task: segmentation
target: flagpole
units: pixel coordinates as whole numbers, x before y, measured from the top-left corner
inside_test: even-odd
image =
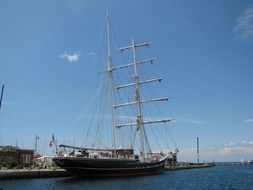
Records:
[[[57,143],[57,139],[55,139],[55,149],[56,153],[55,151],[56,155],[58,155],[58,148]]]

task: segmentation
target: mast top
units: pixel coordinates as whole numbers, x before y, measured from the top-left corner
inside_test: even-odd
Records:
[[[110,38],[110,33],[109,18],[109,13],[107,9],[106,12],[106,22],[107,36],[107,45],[108,53],[108,57],[111,57],[111,53],[110,42],[111,41]]]

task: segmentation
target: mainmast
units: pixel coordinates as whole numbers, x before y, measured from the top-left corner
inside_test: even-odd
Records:
[[[115,139],[115,118],[113,104],[114,106],[113,95],[113,87],[112,70],[112,66],[111,49],[110,31],[109,20],[109,15],[107,10],[106,20],[107,36],[107,66],[108,84],[109,88],[110,104],[111,123],[112,124],[111,128],[112,142],[112,147],[114,150],[114,157],[115,155],[116,146]]]

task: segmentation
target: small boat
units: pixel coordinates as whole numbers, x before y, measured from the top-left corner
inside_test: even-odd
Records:
[[[150,43],[136,43],[133,39],[130,45],[117,49],[122,53],[129,50],[132,55],[132,62],[125,64],[116,66],[112,64],[110,33],[109,18],[108,15],[106,20],[107,36],[107,63],[106,70],[100,73],[106,74],[108,81],[109,107],[112,144],[110,148],[88,147],[78,147],[60,144],[59,147],[63,149],[72,149],[73,151],[68,154],[61,153],[57,156],[53,158],[54,163],[58,166],[65,169],[77,176],[82,177],[107,177],[130,176],[137,176],[158,174],[163,173],[165,162],[167,157],[163,152],[156,153],[152,153],[148,140],[145,128],[146,125],[161,123],[165,123],[172,120],[171,118],[163,119],[148,119],[144,117],[142,109],[143,109],[143,105],[149,102],[168,101],[169,97],[163,97],[147,99],[142,99],[140,92],[140,86],[150,83],[161,82],[162,78],[157,78],[145,80],[141,79],[138,70],[141,65],[148,63],[153,63],[155,59],[139,60],[137,57],[136,50],[142,47],[149,47]],[[123,148],[116,145],[115,130],[120,130],[131,126],[134,135],[133,136],[132,142],[136,142],[135,137],[139,138],[139,148],[137,149],[132,145],[128,148]],[[114,73],[123,69],[128,69],[132,71],[131,77],[132,81],[126,84],[116,85],[113,82]],[[123,103],[117,103],[114,99],[114,90],[128,89],[132,89],[134,100]],[[131,107],[132,112],[132,122],[126,123],[118,123],[117,118],[119,118],[115,110],[123,108]]]

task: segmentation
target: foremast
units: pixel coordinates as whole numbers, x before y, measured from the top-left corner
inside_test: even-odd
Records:
[[[136,54],[136,48],[143,47],[149,47],[150,43],[137,44],[133,39],[130,46],[125,47],[117,49],[122,52],[126,50],[132,50],[133,60],[133,62],[128,64],[122,65],[112,68],[112,71],[119,69],[122,69],[128,67],[133,67],[134,71],[134,76],[133,74],[134,81],[133,83],[125,84],[116,87],[116,89],[119,89],[129,87],[134,87],[134,101],[114,105],[114,108],[118,108],[120,107],[132,105],[136,104],[136,122],[117,125],[115,125],[115,127],[120,128],[120,127],[136,125],[136,131],[138,131],[140,136],[140,160],[145,161],[147,156],[146,143],[150,150],[150,148],[148,143],[144,126],[146,124],[151,124],[156,123],[167,122],[171,120],[172,119],[164,119],[148,121],[144,121],[142,113],[142,104],[144,103],[158,101],[168,101],[169,97],[165,97],[155,98],[147,100],[142,100],[140,96],[140,85],[143,84],[153,82],[161,82],[162,78],[148,79],[150,80],[141,81],[139,80],[138,65],[146,63],[151,63],[152,65],[155,59],[154,58],[141,61],[137,61]]]
[[[134,40],[132,40],[132,44],[133,60],[134,70],[135,94],[135,101],[137,102],[136,107],[136,129],[137,131],[140,130],[140,143],[141,149],[140,156],[144,161],[146,153],[145,144],[145,140],[144,142],[145,136],[144,138],[145,133],[143,123],[142,113],[141,106],[141,101],[139,87],[139,79],[137,67],[136,60],[136,45]]]

